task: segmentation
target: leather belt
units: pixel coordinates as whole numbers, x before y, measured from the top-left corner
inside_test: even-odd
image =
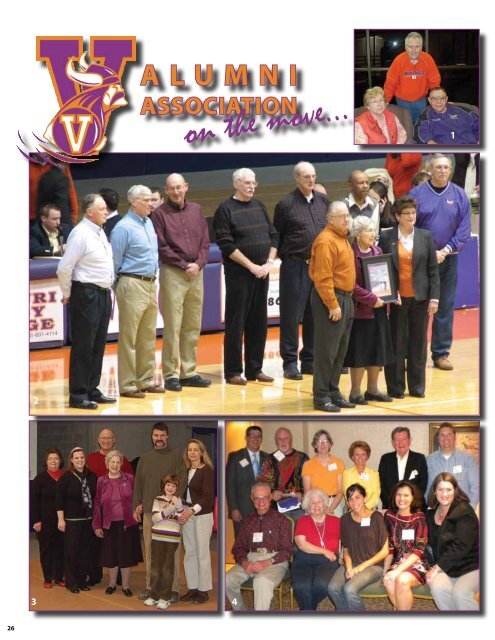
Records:
[[[334,287],[334,292],[337,294],[339,294],[345,297],[349,297],[352,298],[353,291],[345,291],[335,288]]]
[[[126,273],[120,273],[119,276],[120,277],[124,276],[140,280],[149,282],[153,282],[156,280],[156,276],[144,276],[136,274]]]
[[[307,259],[296,256],[290,256],[289,255],[290,259],[297,261],[302,262],[309,265],[310,263],[310,258]]]
[[[100,291],[108,292],[111,288],[105,288],[95,284],[91,283],[85,283],[78,281],[72,281],[72,286],[76,285],[77,286],[85,288],[94,289]]]

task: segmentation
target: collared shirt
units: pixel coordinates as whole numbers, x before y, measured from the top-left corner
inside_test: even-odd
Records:
[[[409,252],[413,251],[414,243],[414,227],[412,233],[407,236],[404,236],[401,232],[399,228],[398,232],[398,237],[401,243],[405,249]]]
[[[326,225],[326,217],[330,202],[327,197],[320,193],[314,191],[310,203],[300,190],[296,188],[279,202],[275,208],[273,223],[280,235],[278,254],[282,260],[287,257],[305,260],[310,258],[312,244],[317,236]]]
[[[202,207],[198,203],[190,202],[185,202],[184,207],[180,208],[169,200],[168,200],[153,211],[152,221],[158,238],[160,263],[186,270],[190,263],[195,263],[202,269],[207,264],[210,241],[209,243],[208,227]]]
[[[475,509],[479,501],[479,468],[474,457],[455,448],[453,452],[448,458],[439,450],[427,457],[428,475],[428,485],[426,493],[427,496],[433,481],[439,473],[446,472],[451,473],[456,479],[460,487],[469,497],[472,508]]]
[[[53,231],[49,231],[43,226],[44,231],[46,232],[54,255],[61,252],[61,247],[59,239],[59,235],[60,231],[58,230]]]
[[[278,551],[273,559],[275,564],[289,561],[292,554],[292,532],[288,517],[270,508],[266,515],[261,517],[256,513],[245,516],[241,522],[239,533],[235,541],[232,552],[237,563],[242,564],[247,558],[248,552],[263,548],[269,552]]]
[[[356,202],[352,193],[350,193],[348,197],[341,199],[347,205],[350,214],[353,220],[358,216],[366,216],[373,222],[377,236],[378,236],[379,232],[380,218],[379,203],[376,203],[370,196],[366,196],[364,203],[360,205]]]
[[[152,223],[147,217],[142,218],[130,209],[111,233],[111,240],[115,273],[130,273],[143,276],[151,277],[155,276],[158,269],[158,240]]]
[[[403,457],[399,456],[399,454],[396,454],[397,463],[398,471],[398,477],[399,481],[403,480],[408,459],[409,454],[409,450]]]
[[[68,238],[65,252],[57,268],[57,275],[64,298],[70,298],[72,281],[94,284],[103,288],[110,288],[114,280],[114,272],[112,256],[112,248],[103,230],[98,226],[85,217],[72,231]]]

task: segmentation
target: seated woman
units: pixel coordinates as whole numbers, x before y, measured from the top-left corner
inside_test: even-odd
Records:
[[[386,106],[385,95],[382,87],[373,87],[366,90],[364,97],[364,105],[367,111],[358,116],[355,120],[355,144],[374,144],[378,145],[391,144],[405,144],[407,140],[407,133],[397,117]]]
[[[304,463],[302,470],[303,487],[305,493],[312,488],[318,488],[324,491],[327,496],[327,506],[324,512],[328,515],[335,515],[341,517],[344,505],[343,501],[342,478],[345,466],[342,460],[329,454],[334,441],[326,430],[321,429],[316,432],[312,440],[312,445],[314,450],[317,455]]]
[[[383,517],[379,511],[372,511],[365,506],[366,490],[359,484],[353,484],[346,490],[346,499],[350,509],[341,519],[341,542],[343,549],[344,564],[334,574],[328,586],[328,593],[337,610],[356,611],[366,610],[363,601],[358,592],[368,585],[381,579],[383,574],[383,561],[388,555],[388,536]]]
[[[454,475],[444,472],[436,476],[429,492],[427,518],[432,567],[425,576],[436,605],[440,610],[470,611],[479,609],[479,603],[475,597],[479,590],[479,524],[477,516],[469,503],[469,498],[460,488]]]
[[[352,227],[351,236],[354,240],[352,246],[356,271],[356,284],[352,293],[355,301],[354,319],[346,355],[344,359],[344,367],[349,367],[351,376],[351,389],[348,400],[357,404],[368,404],[368,400],[375,402],[392,402],[392,398],[381,392],[378,388],[378,378],[381,368],[393,361],[392,342],[387,314],[387,308],[383,300],[370,291],[364,288],[362,258],[381,255],[382,251],[379,247],[375,246],[375,229],[372,220],[365,216],[357,216]],[[367,387],[364,397],[361,393],[361,384],[366,370],[367,377]]]
[[[106,474],[98,479],[95,499],[92,525],[96,536],[103,539],[101,547],[100,560],[101,566],[108,567],[109,584],[105,592],[109,596],[116,591],[117,574],[120,567],[122,578],[122,592],[127,597],[132,597],[132,592],[129,585],[131,568],[142,562],[143,558],[141,548],[138,523],[137,519],[133,516],[132,505],[134,477],[121,470],[124,458],[123,454],[116,450],[111,450],[105,455]]]
[[[354,441],[349,448],[349,457],[354,463],[353,467],[344,471],[343,476],[343,489],[345,493],[351,484],[359,484],[365,488],[366,492],[366,499],[365,504],[368,509],[376,509],[380,499],[380,490],[381,492],[379,473],[375,470],[370,468],[366,464],[370,457],[371,453],[371,449],[368,443],[364,441]]]
[[[415,484],[407,481],[402,481],[395,486],[391,495],[392,508],[385,512],[384,518],[389,536],[389,544],[390,554],[385,563],[386,572],[383,581],[389,597],[396,610],[412,610],[413,600],[412,587],[418,586],[425,583],[428,566],[423,559],[428,540],[428,531],[425,516],[422,512],[422,497]]]
[[[294,538],[297,548],[294,557],[291,570],[294,593],[301,610],[316,610],[318,605],[327,595],[328,584],[338,566],[337,556],[339,552],[340,524],[339,518],[325,514],[327,498],[326,493],[319,489],[310,489],[304,496],[302,507],[308,515],[301,516],[296,523]]]
[[[63,474],[64,459],[58,448],[50,448],[45,452],[44,470],[35,477],[32,484],[31,497],[31,505],[32,517],[34,522],[33,527],[37,534],[39,545],[40,558],[44,579],[43,588],[52,588],[53,583],[60,586],[65,586],[64,577],[64,538],[63,533],[57,529],[56,494],[57,482]]]
[[[385,375],[388,395],[395,398],[403,398],[406,385],[406,359],[407,361],[407,384],[410,397],[424,397],[426,380],[427,340],[428,317],[437,312],[440,293],[440,282],[436,250],[430,230],[415,228],[417,203],[411,196],[402,196],[394,202],[394,212],[398,222],[398,228],[384,231],[380,238],[380,245],[384,254],[390,253],[392,257],[394,276],[397,288],[400,295],[400,304],[390,305],[390,326],[395,357],[393,362],[385,365]]]

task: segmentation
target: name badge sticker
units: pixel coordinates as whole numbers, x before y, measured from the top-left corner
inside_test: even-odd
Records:
[[[333,463],[329,464],[327,468],[328,468],[329,471],[337,470],[337,465],[336,463]]]
[[[254,532],[253,535],[253,542],[262,542],[263,540],[263,532]]]
[[[402,530],[402,540],[409,540],[414,541],[415,537],[415,533],[414,529],[406,529]]]
[[[239,463],[242,468],[243,468],[249,465],[249,463],[247,459],[245,458],[241,460],[240,459]]]
[[[364,472],[360,474],[360,479],[365,480],[369,480],[369,474]]]
[[[459,473],[462,473],[462,465],[454,465],[453,469],[453,473],[455,474]]]
[[[281,462],[285,457],[285,455],[279,450],[278,450],[273,454],[277,461]]]
[[[369,517],[365,517],[367,518],[362,518],[361,521],[360,526],[363,527],[368,527],[370,526],[370,522],[371,518]]]

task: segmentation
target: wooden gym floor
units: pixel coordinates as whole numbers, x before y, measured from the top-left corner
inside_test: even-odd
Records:
[[[276,378],[273,384],[250,382],[243,387],[226,384],[223,377],[222,353],[223,333],[202,335],[198,349],[198,373],[212,380],[211,387],[204,389],[184,388],[182,392],[167,392],[163,395],[151,394],[144,399],[119,398],[114,405],[101,405],[94,412],[68,408],[68,380],[69,348],[31,351],[30,364],[30,414],[36,416],[130,416],[160,415],[175,416],[243,416],[251,418],[270,415],[298,417],[302,415],[351,417],[362,416],[420,416],[479,415],[479,373],[479,309],[456,310],[454,325],[454,342],[450,357],[455,369],[450,372],[434,369],[429,359],[426,371],[426,397],[422,399],[408,397],[388,403],[370,403],[366,406],[342,411],[338,414],[328,414],[312,409],[312,376],[305,375],[302,381],[285,380],[282,376],[282,363],[278,350],[279,328],[270,327],[266,345],[263,371]],[[106,349],[100,388],[103,393],[110,396],[118,396],[117,373],[117,344],[109,343]],[[161,382],[160,358],[161,342],[159,338],[156,347],[156,382]],[[340,387],[344,396],[349,395],[350,377],[342,374]],[[380,390],[386,391],[383,371],[380,375]]]

